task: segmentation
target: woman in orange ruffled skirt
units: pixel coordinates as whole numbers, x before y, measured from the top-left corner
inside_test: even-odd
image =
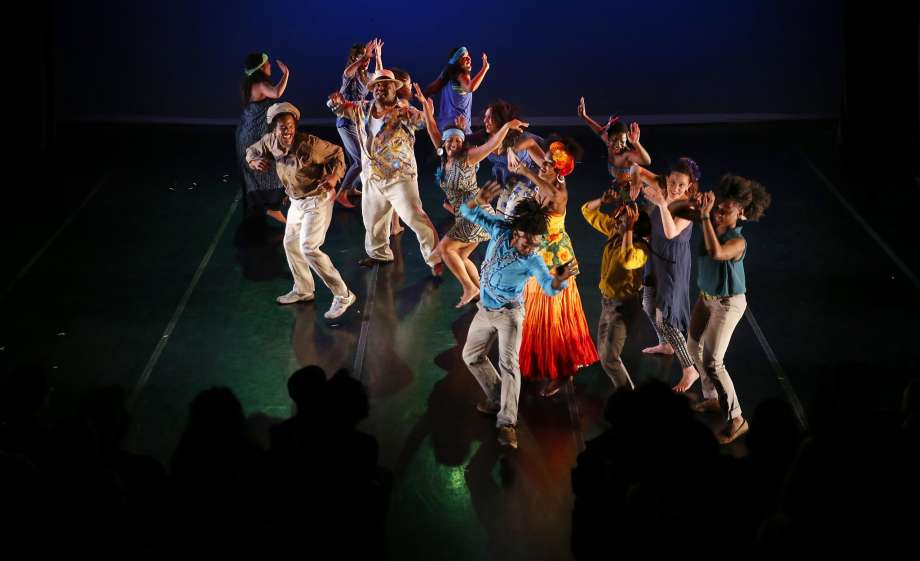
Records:
[[[525,310],[522,342],[519,355],[520,369],[524,379],[545,382],[540,395],[550,396],[559,392],[562,383],[581,368],[597,361],[598,355],[587,324],[574,275],[568,282],[568,287],[555,297],[546,296],[532,277],[524,290]],[[558,268],[571,261],[577,275],[577,265],[572,244],[564,226],[568,196],[564,177],[573,171],[578,147],[574,143],[558,140],[551,143],[547,156],[541,164],[538,176],[524,166],[518,166],[513,153],[509,151],[509,170],[526,176],[538,186],[536,198],[550,213],[548,232],[538,250],[552,275]]]

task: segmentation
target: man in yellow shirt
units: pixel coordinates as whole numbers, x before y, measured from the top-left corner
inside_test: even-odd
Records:
[[[585,203],[582,208],[582,214],[590,225],[608,238],[603,250],[599,288],[602,294],[602,310],[598,326],[597,345],[602,367],[617,389],[623,387],[633,389],[634,385],[628,372],[620,357],[626,339],[628,328],[634,318],[641,317],[641,303],[642,269],[648,259],[648,249],[644,242],[633,243],[633,230],[639,218],[639,211],[635,204],[620,206],[613,215],[600,211],[601,204],[613,202],[617,196],[615,191],[609,190],[602,197]]]

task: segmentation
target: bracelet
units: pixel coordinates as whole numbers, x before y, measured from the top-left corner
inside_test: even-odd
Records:
[[[702,215],[700,216],[701,220],[705,220],[708,221],[710,220],[710,216],[708,215]]]

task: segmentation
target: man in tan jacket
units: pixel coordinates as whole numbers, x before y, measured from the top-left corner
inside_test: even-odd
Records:
[[[247,149],[246,158],[248,165],[255,170],[268,173],[274,161],[276,171],[292,203],[287,218],[284,242],[285,253],[294,278],[294,287],[290,292],[277,298],[279,305],[314,300],[314,281],[310,269],[314,270],[334,295],[331,308],[323,316],[328,319],[339,318],[356,300],[356,295],[349,290],[328,255],[320,249],[332,218],[336,184],[344,176],[345,162],[342,148],[309,134],[297,132],[297,122],[301,116],[299,110],[287,102],[273,104],[266,113],[273,130]]]

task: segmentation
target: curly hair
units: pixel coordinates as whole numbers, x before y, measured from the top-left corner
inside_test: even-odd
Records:
[[[549,215],[547,210],[542,206],[533,198],[526,198],[517,203],[510,221],[511,228],[532,235],[546,235],[548,228]]]
[[[733,202],[743,209],[745,219],[749,221],[758,221],[772,202],[772,197],[763,185],[756,181],[744,177],[731,174],[726,174],[721,177],[717,190],[719,201],[729,201]]]

